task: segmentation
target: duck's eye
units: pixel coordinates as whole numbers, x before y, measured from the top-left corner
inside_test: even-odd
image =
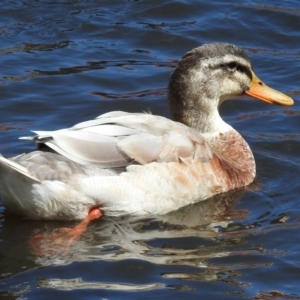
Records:
[[[236,71],[238,66],[235,62],[231,62],[227,64],[227,68],[232,72]]]
[[[229,62],[231,63],[227,63],[223,64],[225,63],[220,64],[220,67],[233,73],[233,72],[237,71],[243,73],[247,73],[247,68],[242,65],[239,64],[235,62]]]
[[[221,68],[222,68],[226,70],[230,70],[228,71],[233,72],[237,70],[240,71],[239,66],[236,62],[229,62],[231,63],[220,64]]]

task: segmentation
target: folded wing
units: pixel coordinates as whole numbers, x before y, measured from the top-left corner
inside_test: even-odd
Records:
[[[44,144],[56,152],[73,161],[85,165],[96,165],[103,168],[109,168],[124,167],[133,163],[144,164],[152,162],[175,162],[184,159],[196,159],[204,162],[210,160],[212,156],[212,151],[201,135],[192,129],[180,123],[174,122],[165,118],[148,114],[138,114],[121,112],[117,111],[101,115],[96,119],[80,123],[70,128],[54,131],[35,131],[36,135],[33,139],[39,144]]]

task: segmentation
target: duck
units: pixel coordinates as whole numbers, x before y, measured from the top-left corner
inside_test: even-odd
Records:
[[[256,173],[255,159],[248,144],[239,133],[223,120],[219,113],[219,107],[227,99],[244,96],[255,98],[270,104],[289,106],[295,103],[292,98],[268,86],[259,79],[254,72],[249,57],[240,47],[227,43],[211,43],[202,45],[186,53],[180,60],[170,79],[168,87],[168,101],[172,119],[146,113],[132,113],[117,111],[105,113],[92,120],[85,121],[68,128],[52,131],[34,131],[34,136],[24,138],[36,142],[37,149],[31,152],[8,158],[0,156],[0,191],[2,203],[8,211],[30,219],[47,220],[84,220],[84,229],[89,221],[104,215],[116,217],[129,215],[146,216],[167,214],[187,205],[208,199],[214,195],[249,185],[254,180]]]

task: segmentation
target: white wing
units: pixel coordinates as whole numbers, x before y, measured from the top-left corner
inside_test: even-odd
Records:
[[[162,117],[139,113],[127,113],[118,111],[104,114],[93,120],[80,123],[70,128],[54,131],[35,131],[36,135],[33,139],[38,143],[44,144],[58,153],[71,160],[84,165],[96,165],[105,168],[124,167],[132,163],[146,164],[152,162],[175,162],[185,158],[197,159],[203,161],[208,161],[212,156],[211,150],[201,136],[192,129],[181,124]]]

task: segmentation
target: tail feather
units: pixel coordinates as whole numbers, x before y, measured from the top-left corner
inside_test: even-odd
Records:
[[[4,158],[0,153],[0,188],[1,200],[5,207],[10,211],[16,214],[31,216],[33,209],[30,199],[33,197],[32,192],[32,186],[41,182],[36,178],[31,175],[26,168],[11,160]]]
[[[14,171],[23,175],[27,178],[33,180],[31,181],[35,181],[31,183],[36,183],[40,182],[37,178],[31,175],[26,168],[15,162],[9,159],[5,158],[0,154],[0,175],[2,172],[1,170],[5,169],[11,173],[13,171]]]

